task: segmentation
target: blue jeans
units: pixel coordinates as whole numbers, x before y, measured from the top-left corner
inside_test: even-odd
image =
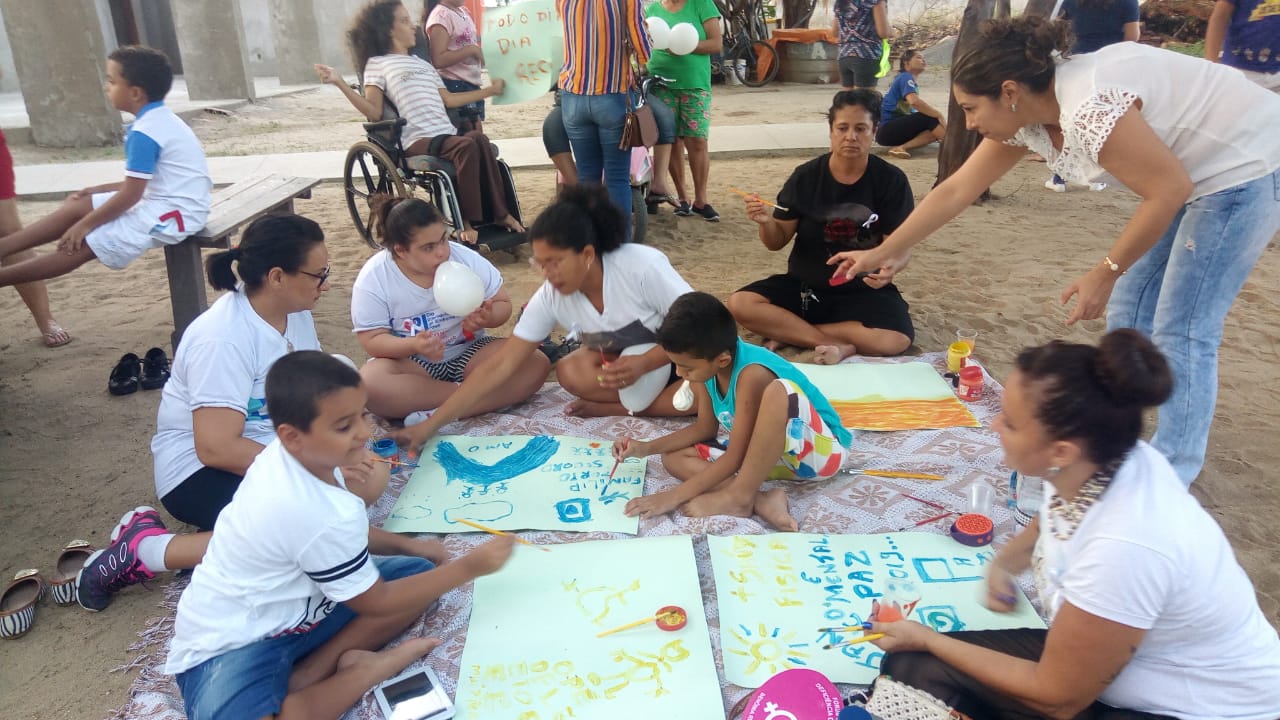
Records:
[[[1108,304],[1107,329],[1130,327],[1149,335],[1168,359],[1175,383],[1171,398],[1159,408],[1157,431],[1151,443],[1169,459],[1184,484],[1190,486],[1202,468],[1216,402],[1218,354],[1225,318],[1254,265],[1280,227],[1280,171],[1195,200],[1184,206],[1160,240],[1118,280]]]
[[[306,633],[265,639],[221,654],[177,675],[176,680],[182,695],[189,720],[238,720],[270,716],[278,713],[287,694],[289,678],[296,663],[326,643],[357,616],[344,604],[338,604],[327,617]],[[375,564],[383,580],[389,581],[429,571],[435,566],[423,558],[396,556],[376,559]]]
[[[629,220],[631,216],[630,151],[618,149],[624,127],[627,103],[625,92],[600,95],[580,95],[562,90],[561,100],[564,126],[571,144],[580,182],[593,182],[602,177],[610,198]]]

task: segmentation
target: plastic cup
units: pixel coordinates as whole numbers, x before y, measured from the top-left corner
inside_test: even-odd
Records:
[[[982,482],[977,482],[969,487],[968,494],[969,501],[968,512],[979,514],[990,518],[995,496],[994,489],[988,483]]]
[[[978,333],[977,329],[961,329],[956,331],[956,341],[967,345],[971,354],[974,350]]]

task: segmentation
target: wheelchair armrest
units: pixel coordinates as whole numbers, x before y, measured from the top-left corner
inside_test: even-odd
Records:
[[[363,123],[364,130],[368,133],[387,131],[397,131],[403,128],[408,121],[402,117],[378,121]]]

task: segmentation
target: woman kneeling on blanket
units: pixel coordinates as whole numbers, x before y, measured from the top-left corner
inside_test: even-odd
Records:
[[[1165,357],[1139,332],[1123,328],[1107,334],[1099,347],[1058,342],[1022,351],[1006,387],[1003,410],[995,422],[1008,465],[1019,472],[1047,478],[1046,501],[1035,520],[1000,550],[988,573],[988,607],[1007,612],[1017,600],[1012,576],[1030,569],[1051,622],[1050,630],[1002,630],[940,634],[912,621],[875,624],[872,631],[886,635],[875,643],[888,652],[881,669],[896,680],[920,688],[975,719],[1071,718],[1272,720],[1280,716],[1280,639],[1258,606],[1253,588],[1216,521],[1184,488],[1165,457],[1141,440],[1143,411],[1168,397],[1173,382]]]
[[[531,297],[510,336],[479,371],[468,375],[459,388],[424,422],[407,427],[397,438],[402,444],[416,448],[446,424],[467,415],[518,374],[557,325],[575,332],[583,345],[556,363],[557,379],[563,388],[577,397],[565,410],[577,416],[626,414],[618,390],[632,386],[647,373],[667,374],[666,386],[655,388],[640,401],[648,404],[635,414],[649,416],[689,415],[672,407],[677,380],[667,354],[656,344],[643,354],[619,355],[624,348],[652,343],[674,300],[692,290],[659,250],[637,244],[623,242],[628,224],[601,184],[566,186],[556,201],[542,212],[530,228],[532,262],[547,278]]]

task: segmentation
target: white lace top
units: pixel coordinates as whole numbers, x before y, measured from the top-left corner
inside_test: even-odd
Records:
[[[1061,109],[1062,150],[1054,149],[1048,132],[1041,125],[1027,126],[1008,143],[1028,147],[1044,156],[1055,173],[1071,182],[1119,182],[1098,165],[1098,155],[1119,118],[1139,99],[1143,118],[1181,161],[1195,185],[1192,199],[1224,190],[1276,171],[1280,163],[1280,96],[1259,87],[1233,68],[1131,42],[1113,44],[1098,51],[1061,60],[1056,72],[1055,93]]]

